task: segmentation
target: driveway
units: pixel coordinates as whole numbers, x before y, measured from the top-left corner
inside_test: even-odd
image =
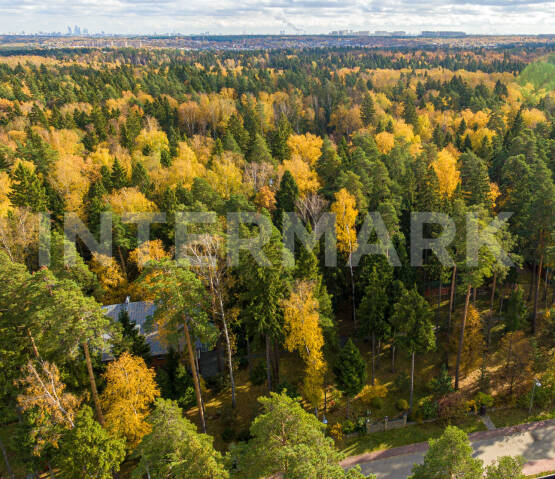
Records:
[[[549,471],[555,469],[555,420],[539,422],[475,433],[469,436],[474,452],[474,456],[483,460],[485,465],[491,464],[496,458],[506,455],[514,456],[519,455],[523,456],[527,462],[524,470],[525,474],[532,474]],[[365,474],[375,473],[378,479],[405,479],[410,475],[413,464],[422,462],[427,449],[427,443],[420,443],[384,451],[375,452],[347,458],[342,464],[348,468],[358,464]]]

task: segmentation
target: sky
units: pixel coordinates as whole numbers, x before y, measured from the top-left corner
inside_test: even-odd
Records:
[[[145,34],[160,33],[198,34],[204,32],[215,34],[298,33],[327,33],[333,30],[347,29],[358,30],[403,30],[415,34],[423,30],[453,30],[479,34],[524,34],[555,33],[555,1],[497,0],[242,0],[57,0],[0,0],[0,33],[66,32],[76,25],[93,33]]]

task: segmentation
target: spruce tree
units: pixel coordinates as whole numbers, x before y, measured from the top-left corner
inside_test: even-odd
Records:
[[[294,178],[290,172],[286,170],[283,175],[280,183],[280,187],[276,194],[276,208],[274,212],[274,223],[279,230],[281,230],[283,218],[283,213],[294,212],[297,198],[298,198],[298,188]]]
[[[371,95],[368,92],[364,97],[361,106],[361,118],[365,126],[368,126],[373,123],[375,115],[375,108],[373,100]]]
[[[347,416],[349,416],[349,406],[350,400],[356,396],[363,388],[366,378],[366,364],[359,350],[350,338],[341,351],[334,367],[334,372],[339,389],[344,393],[347,398]]]
[[[113,164],[111,175],[111,179],[112,187],[116,190],[118,190],[126,186],[127,186],[127,176],[125,171],[120,163],[116,157]]]
[[[256,135],[247,155],[247,159],[249,162],[264,163],[262,162],[271,163],[275,163],[269,150],[265,140],[260,134],[256,134]]]
[[[34,212],[43,212],[47,210],[47,205],[48,201],[46,191],[41,180],[37,174],[29,168],[20,162],[12,175],[12,183],[11,190],[9,194],[9,198],[13,206],[28,207]]]

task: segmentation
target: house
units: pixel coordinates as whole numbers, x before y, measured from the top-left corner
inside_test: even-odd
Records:
[[[141,335],[145,336],[146,341],[150,347],[151,355],[155,366],[163,364],[169,351],[168,345],[161,341],[157,329],[151,330],[147,326],[147,322],[154,314],[156,310],[156,304],[142,301],[132,302],[128,296],[124,303],[103,306],[104,313],[114,321],[118,321],[122,312],[127,312],[131,322],[133,322]],[[201,342],[197,338],[195,341],[195,352],[199,370],[201,374],[206,378],[214,376],[218,374],[222,371],[222,363],[219,348],[214,348]],[[178,350],[186,353],[184,342],[180,342]],[[103,361],[108,361],[112,358],[108,353],[103,353]]]

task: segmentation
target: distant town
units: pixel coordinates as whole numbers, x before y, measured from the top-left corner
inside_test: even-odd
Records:
[[[277,35],[248,34],[240,35],[219,35],[206,32],[199,34],[165,33],[146,35],[118,35],[104,33],[89,33],[88,29],[77,26],[67,28],[67,33],[59,32],[41,32],[34,34],[17,33],[0,35],[0,48],[4,49],[35,48],[39,49],[76,48],[172,48],[196,50],[265,50],[289,48],[339,48],[346,47],[369,48],[423,47],[486,48],[495,48],[501,46],[515,46],[527,44],[551,44],[555,39],[555,34],[529,35],[478,35],[468,34],[462,31],[422,31],[418,33],[412,33],[400,30],[380,30],[372,32],[368,31],[339,30],[317,35],[299,34],[289,34],[284,31]]]

